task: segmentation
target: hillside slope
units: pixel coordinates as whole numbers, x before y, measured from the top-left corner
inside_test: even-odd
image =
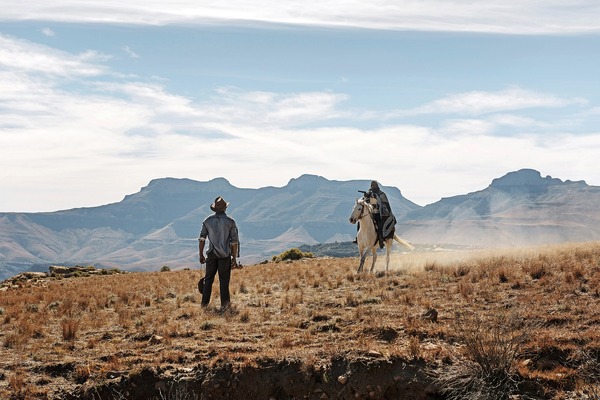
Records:
[[[445,261],[442,253],[394,255],[389,273],[356,274],[357,258],[313,259],[248,266],[232,272],[232,309],[219,312],[218,283],[214,287],[212,304],[200,309],[196,283],[203,271],[194,270],[85,276],[85,271],[78,276],[20,279],[0,285],[0,399],[147,399],[154,398],[187,399],[308,398],[428,400],[444,398],[441,389],[480,391],[479,397],[463,395],[454,398],[584,399],[599,391],[600,243],[591,243],[509,252],[464,254],[461,261]],[[461,387],[453,386],[452,376],[460,379]]]
[[[589,186],[583,181],[574,182],[548,177],[543,178],[537,170],[523,169],[494,180],[486,189],[464,195],[447,198],[406,214],[399,221],[403,235],[415,242],[436,243],[448,243],[490,247],[508,247],[594,240],[600,239],[600,210],[597,205],[600,200],[600,187]]]

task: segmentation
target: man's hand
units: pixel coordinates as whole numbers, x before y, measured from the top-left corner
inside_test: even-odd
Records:
[[[237,268],[237,262],[236,257],[232,256],[231,259],[231,268]]]
[[[200,264],[204,264],[206,261],[204,254],[205,240],[204,238],[200,238],[199,241],[199,258]]]

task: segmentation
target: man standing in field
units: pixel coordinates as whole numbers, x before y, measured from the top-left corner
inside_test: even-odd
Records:
[[[206,272],[202,294],[201,306],[205,307],[209,305],[215,274],[219,274],[220,290],[221,310],[226,310],[230,304],[230,296],[229,287],[231,268],[237,266],[237,259],[239,242],[237,224],[231,217],[227,216],[225,212],[229,204],[223,198],[218,196],[210,207],[214,214],[210,215],[203,221],[199,239],[199,260],[202,265],[206,262]],[[205,258],[204,253],[206,239],[209,239],[209,247]]]

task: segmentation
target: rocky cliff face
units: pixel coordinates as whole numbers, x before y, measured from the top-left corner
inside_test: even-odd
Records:
[[[501,189],[512,188],[519,188],[528,190],[542,187],[546,187],[554,185],[559,185],[563,183],[563,181],[557,178],[553,178],[549,176],[542,178],[540,172],[532,169],[523,169],[518,171],[509,173],[500,178],[493,179],[490,187]]]

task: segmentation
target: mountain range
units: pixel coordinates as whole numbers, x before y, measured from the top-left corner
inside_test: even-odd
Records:
[[[55,264],[73,264],[120,268],[130,270],[159,270],[164,264],[173,267],[198,267],[197,242],[202,220],[211,213],[209,206],[217,196],[222,196],[230,203],[228,214],[236,220],[240,233],[242,263],[251,263],[266,259],[287,249],[309,244],[352,241],[357,229],[347,221],[360,190],[366,190],[371,182],[366,180],[336,181],[313,175],[304,175],[289,181],[286,186],[254,189],[237,188],[222,177],[203,182],[186,179],[165,178],[153,180],[137,193],[125,196],[122,201],[102,206],[40,213],[0,213],[0,279],[40,266]],[[481,191],[442,199],[435,203],[422,207],[404,198],[399,188],[383,186],[398,221],[397,232],[411,243],[450,244],[491,247],[521,246],[570,241],[588,241],[600,239],[600,213],[596,206],[600,201],[600,187],[589,186],[583,181],[566,181],[542,175],[536,170],[523,169],[493,180],[489,186]]]

